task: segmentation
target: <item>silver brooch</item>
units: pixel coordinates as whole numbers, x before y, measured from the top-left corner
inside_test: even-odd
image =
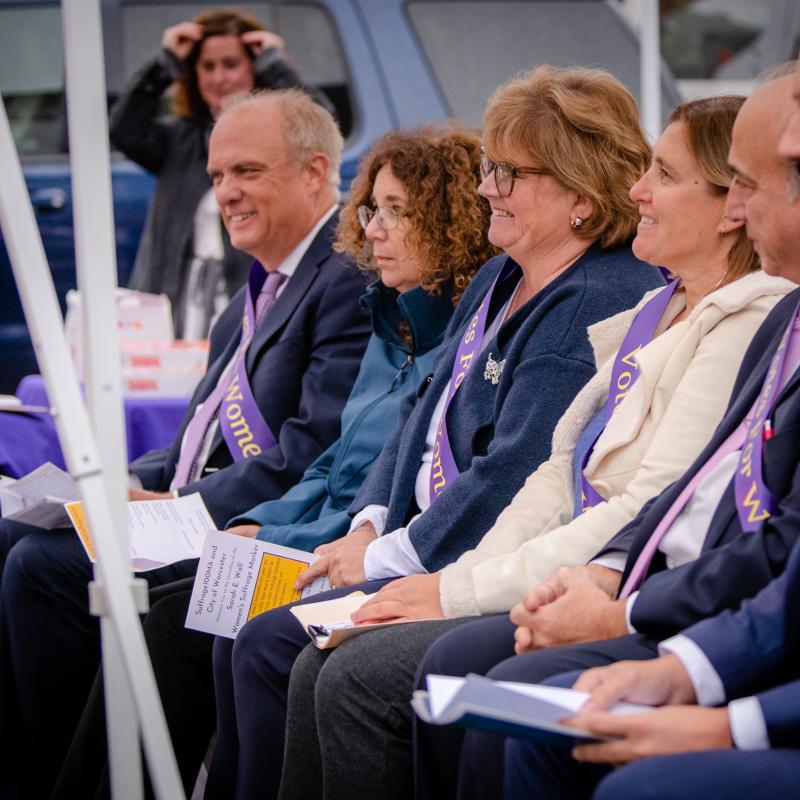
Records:
[[[484,380],[490,381],[492,385],[497,385],[503,372],[506,360],[496,361],[492,358],[492,353],[490,352],[488,356],[484,372]]]

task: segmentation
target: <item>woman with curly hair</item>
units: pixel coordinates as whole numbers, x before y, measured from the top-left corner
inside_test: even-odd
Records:
[[[299,579],[301,586],[323,574],[337,590],[310,598],[311,603],[361,588],[371,593],[397,577],[436,572],[476,544],[533,471],[549,457],[554,425],[596,368],[586,326],[633,306],[647,290],[663,283],[657,270],[633,257],[629,244],[639,218],[627,189],[646,172],[650,154],[632,97],[615,78],[601,71],[540,69],[498,90],[485,115],[481,192],[492,208],[488,239],[505,252],[482,266],[460,301],[432,375],[401,410],[398,423],[350,508],[352,519],[347,536],[316,549],[320,557]],[[213,670],[217,689],[218,739],[206,789],[206,798],[269,798],[277,795],[283,769],[285,797],[316,797],[323,794],[338,797],[379,797],[389,783],[397,796],[411,796],[406,774],[395,775],[386,752],[397,738],[391,724],[406,717],[407,699],[377,722],[368,714],[374,694],[368,681],[356,693],[351,726],[318,732],[316,699],[336,705],[336,694],[318,695],[312,671],[300,692],[286,696],[308,638],[286,605],[256,617],[241,628],[235,641],[216,639]],[[377,654],[348,657],[349,645],[363,640],[366,650],[374,633],[351,639],[326,660],[334,671],[374,662]],[[325,754],[338,743],[348,752],[347,769],[331,768]],[[373,248],[378,263],[394,269],[394,254],[375,240]],[[374,195],[371,227],[393,204]],[[376,759],[360,759],[365,737],[381,752]],[[381,652],[388,664],[403,657],[390,648]],[[437,219],[434,207],[423,209],[424,222]]]
[[[146,62],[123,91],[109,118],[111,143],[133,161],[158,177],[129,284],[132,289],[166,294],[172,303],[177,335],[186,338],[205,338],[211,322],[245,281],[252,258],[233,249],[219,215],[206,171],[208,134],[226,96],[258,88],[275,89],[302,87],[299,76],[283,56],[284,39],[266,30],[256,18],[230,9],[206,10],[192,21],[182,22],[163,31],[160,53]],[[172,85],[172,114],[161,116],[162,95]]]
[[[299,483],[279,499],[262,503],[229,523],[228,532],[310,551],[347,533],[350,522],[347,510],[397,419],[402,401],[414,392],[429,372],[455,306],[480,265],[497,251],[488,241],[489,208],[475,190],[479,179],[480,139],[469,129],[433,126],[421,129],[391,132],[375,145],[362,163],[347,204],[341,211],[336,249],[351,255],[361,268],[376,278],[361,301],[372,319],[373,332],[342,418],[342,437],[312,463]],[[184,628],[193,579],[163,587],[151,597],[152,607],[145,622],[145,632],[186,791],[189,796],[215,724],[210,636]],[[93,796],[98,774],[89,764],[98,762],[96,751],[104,752],[101,692],[96,684],[55,796]]]

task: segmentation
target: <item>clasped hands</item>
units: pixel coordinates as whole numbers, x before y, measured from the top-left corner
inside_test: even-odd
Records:
[[[548,579],[529,590],[510,613],[510,620],[518,626],[515,632],[515,650],[518,654],[535,649],[610,638],[627,634],[627,628],[624,601],[615,600],[621,576],[619,571],[598,565],[563,567]]]
[[[195,44],[203,38],[203,28],[198,23],[188,21],[166,28],[162,36],[162,48],[171,51],[180,61],[185,61]],[[239,37],[242,43],[255,56],[263,50],[273,47],[283,49],[285,45],[284,39],[276,34],[265,30],[255,30],[243,33]]]

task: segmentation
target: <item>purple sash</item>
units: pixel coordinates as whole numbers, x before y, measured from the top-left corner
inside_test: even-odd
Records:
[[[481,349],[482,341],[485,332],[488,312],[493,293],[499,281],[508,276],[516,265],[512,259],[508,258],[487,292],[468,324],[461,339],[454,361],[445,404],[436,433],[429,483],[429,493],[431,504],[437,498],[450,482],[460,473],[455,463],[447,431],[446,415],[453,398],[466,377]]]
[[[678,280],[674,280],[649,301],[637,314],[628,330],[616,355],[612,370],[607,402],[604,414],[603,426],[587,450],[581,465],[582,497],[581,512],[606,501],[591,485],[583,474],[596,443],[621,402],[639,378],[639,368],[635,357],[638,352],[652,340],[655,331],[678,284]]]
[[[768,418],[774,407],[780,393],[797,366],[798,323],[799,305],[792,316],[771,362],[761,391],[751,413],[752,417],[738,461],[734,480],[735,496],[738,516],[743,530],[749,532],[757,530],[761,522],[775,512],[778,502],[763,481],[763,454],[764,442],[770,438],[772,433]],[[795,351],[791,360],[786,361],[790,350]]]
[[[225,373],[188,425],[170,490],[179,489],[196,479],[197,463],[208,431],[218,415],[223,437],[235,461],[256,456],[265,449],[274,445],[277,441],[260,413],[253,397],[245,367],[245,355],[259,321],[254,304],[266,280],[272,285],[263,293],[267,296],[262,315],[274,300],[278,288],[285,277],[278,272],[268,275],[257,260],[251,267],[244,307],[241,339]]]
[[[250,271],[242,328],[242,337],[224,391],[219,413],[219,422],[223,437],[234,460],[238,461],[260,455],[263,451],[275,445],[277,440],[264,419],[255,400],[250,386],[245,363],[245,354],[260,321],[256,314],[256,303],[268,275],[258,262],[254,262]],[[280,273],[271,273],[278,279],[270,300],[274,303],[274,296],[283,276],[277,278]],[[262,310],[262,316],[268,306]]]

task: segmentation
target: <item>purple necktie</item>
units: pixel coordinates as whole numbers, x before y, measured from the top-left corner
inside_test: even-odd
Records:
[[[229,380],[235,373],[235,368],[238,360],[244,357],[249,340],[237,349],[224,371],[217,385],[207,398],[200,409],[188,424],[173,480],[170,487],[171,491],[179,489],[196,479],[198,460],[209,429],[217,417]],[[278,290],[288,276],[278,272],[269,272],[255,304],[256,331],[276,299]]]

